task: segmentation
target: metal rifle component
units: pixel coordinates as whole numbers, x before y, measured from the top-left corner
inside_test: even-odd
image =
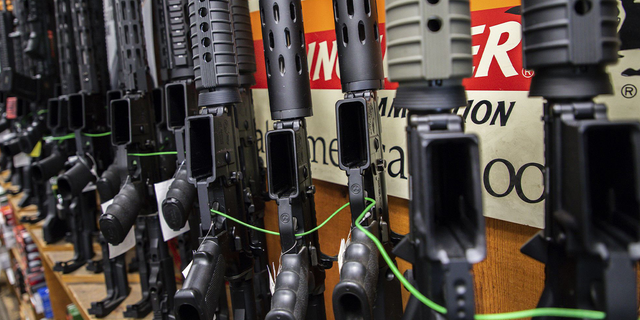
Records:
[[[128,306],[124,313],[125,317],[143,317],[153,310],[154,319],[168,319],[172,317],[172,301],[175,291],[175,279],[173,273],[173,265],[168,266],[163,252],[168,252],[159,230],[159,223],[153,184],[159,182],[176,169],[172,167],[161,168],[161,160],[155,156],[141,156],[137,154],[158,152],[164,142],[160,140],[158,125],[163,119],[155,113],[163,113],[161,95],[151,90],[152,81],[149,77],[141,12],[141,1],[115,2],[115,13],[119,46],[119,55],[121,59],[125,94],[121,99],[112,100],[110,104],[111,140],[118,150],[116,163],[127,168],[121,172],[121,180],[124,184],[112,203],[100,217],[100,229],[106,241],[114,245],[121,243],[135,224],[136,250],[142,290],[142,299],[136,303]],[[175,160],[170,160],[171,164],[175,166]]]
[[[413,264],[413,269],[407,272],[408,279],[428,298],[447,309],[446,315],[442,315],[420,303],[412,296],[402,319],[474,319],[474,284],[471,272],[472,264],[482,261],[486,255],[485,231],[482,210],[478,138],[472,134],[464,133],[463,120],[451,110],[466,105],[467,101],[462,79],[472,75],[470,6],[468,0],[444,0],[439,2],[390,0],[386,2],[388,60],[390,80],[399,82],[395,105],[408,110],[407,141],[412,195],[410,199],[410,233],[392,250],[396,255]]]
[[[252,97],[251,86],[255,85],[255,78],[256,66],[249,4],[247,0],[230,0],[231,11],[238,65],[241,102],[234,104],[236,119],[236,125],[238,129],[240,146],[239,150],[240,164],[245,187],[243,191],[244,200],[250,224],[260,228],[264,228],[265,202],[266,195],[265,184],[265,177],[266,173],[263,160],[259,155],[257,144],[255,112]],[[257,313],[262,319],[270,309],[271,295],[269,284],[268,263],[269,265],[266,240],[266,234],[255,230],[249,230],[250,235],[252,252],[255,260],[254,267],[254,279]]]
[[[535,72],[530,89],[530,96],[544,97],[545,187],[545,228],[530,240],[520,251],[545,264],[545,286],[537,307],[581,308],[606,312],[606,319],[636,319],[638,306],[634,265],[640,257],[640,210],[638,202],[640,198],[640,123],[633,121],[608,121],[606,105],[592,101],[597,95],[614,93],[606,67],[617,62],[619,43],[616,32],[618,11],[616,1],[584,1],[568,0],[556,2],[527,0],[522,3],[523,48],[524,67]],[[559,317],[538,317],[535,319],[559,319]]]
[[[269,196],[277,202],[281,247],[282,271],[278,274],[269,312],[266,319],[325,319],[324,289],[325,269],[331,268],[333,259],[322,254],[317,233],[301,236],[295,235],[312,229],[317,226],[314,199],[315,188],[312,181],[305,117],[312,115],[312,105],[306,53],[301,1],[263,0],[259,4],[261,18],[266,70],[269,90],[271,116],[274,121],[274,130],[268,132],[265,137]]]
[[[166,117],[166,124],[169,130],[173,132],[176,144],[178,169],[174,175],[175,180],[167,191],[167,196],[162,205],[164,217],[170,227],[175,230],[181,229],[188,220],[192,208],[196,199],[196,189],[194,185],[188,182],[187,166],[182,164],[185,160],[184,130],[187,117],[197,114],[198,110],[194,80],[193,61],[189,47],[191,42],[188,36],[187,0],[164,0],[164,6],[167,25],[165,29],[169,44],[168,48],[170,82],[165,85]]]
[[[164,12],[165,27],[163,29],[167,44],[163,53],[167,58],[167,74],[168,80],[164,88],[166,108],[165,121],[166,126],[174,135],[175,148],[177,152],[177,169],[173,175],[175,179],[168,189],[166,197],[162,205],[162,210],[165,220],[172,229],[180,230],[188,221],[191,227],[189,232],[178,236],[178,246],[182,270],[193,260],[192,252],[197,250],[199,230],[199,216],[190,214],[193,208],[197,207],[196,190],[195,186],[188,181],[188,175],[185,160],[184,130],[186,117],[198,114],[197,97],[194,80],[193,61],[190,48],[191,40],[188,35],[189,23],[187,16],[187,0],[163,0],[161,7]]]
[[[20,138],[21,150],[32,150],[42,137],[45,127],[56,137],[63,136],[68,133],[67,113],[68,109],[68,94],[75,93],[79,88],[79,79],[72,22],[70,5],[68,0],[54,0],[56,24],[58,66],[60,81],[61,96],[49,100],[47,105],[46,122],[38,119],[26,130],[31,132],[23,133]],[[58,217],[56,207],[57,200],[50,189],[52,187],[49,180],[59,174],[64,167],[68,155],[75,153],[75,145],[66,141],[52,141],[45,144],[42,160],[33,163],[31,167],[31,175],[36,185],[45,187],[42,191],[46,193],[46,201],[44,198],[39,207],[39,215],[34,219],[20,219],[24,222],[35,223],[47,217],[43,230],[45,241],[54,241],[67,230]],[[48,155],[44,159],[44,154]],[[38,118],[44,118],[44,115]]]
[[[44,217],[43,232],[44,240],[48,243],[53,243],[64,237],[68,230],[68,226],[58,213],[57,207],[58,199],[52,188],[57,189],[57,176],[64,171],[66,162],[69,155],[75,153],[75,142],[67,140],[59,141],[52,140],[43,144],[41,160],[33,163],[31,167],[31,174],[33,179],[36,183],[44,186],[46,199],[43,204],[43,207],[39,208],[40,212]],[[68,105],[64,95],[57,99],[51,99],[48,101],[47,126],[54,137],[60,137],[68,134],[67,115]]]
[[[212,214],[210,210],[215,209],[242,221],[248,221],[246,207],[243,202],[244,183],[238,152],[240,144],[233,104],[240,102],[236,48],[229,0],[190,0],[188,6],[196,88],[199,92],[198,103],[200,115],[188,117],[186,123],[186,161],[189,181],[196,186],[200,219],[200,229],[203,243],[194,254],[194,263],[202,268],[191,269],[182,288],[175,293],[176,319],[210,319],[212,315],[221,316],[226,308],[224,278],[228,281],[234,319],[258,319],[254,289],[254,260],[248,231],[245,227],[219,215]],[[203,269],[211,272],[205,274],[197,273]]]
[[[384,88],[384,77],[376,0],[334,0],[334,16],[342,87],[346,99],[336,102],[336,121],[337,125],[339,165],[347,174],[352,223],[350,245],[346,248],[339,282],[333,290],[333,308],[336,319],[400,319],[403,313],[400,286],[399,282],[391,272],[372,241],[355,226],[357,217],[364,211],[367,205],[365,198],[373,198],[377,204],[370,212],[369,217],[360,223],[381,240],[387,251],[392,251],[394,244],[394,234],[390,230],[385,177],[386,164],[383,158],[380,117],[377,106],[377,90]]]

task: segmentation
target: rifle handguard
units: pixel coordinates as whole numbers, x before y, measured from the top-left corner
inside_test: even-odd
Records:
[[[40,183],[44,182],[48,180],[52,177],[58,174],[64,167],[67,157],[61,154],[59,150],[55,149],[52,154],[45,158],[39,161],[32,164],[31,173],[32,177],[35,181]]]
[[[226,264],[220,247],[213,239],[205,239],[198,250],[194,254],[191,268],[185,280],[181,289],[177,291],[174,298],[176,320],[206,320],[213,319],[218,308],[220,295],[224,289],[224,273],[226,268]]]
[[[195,186],[188,181],[188,174],[187,167],[183,166],[178,172],[175,179],[171,184],[167,192],[166,198],[162,204],[162,210],[166,223],[172,230],[177,231],[183,227],[187,221],[193,204],[195,200],[196,192]]]
[[[340,281],[335,287],[333,293],[333,308],[336,319],[352,319],[356,317],[364,320],[373,319],[374,315],[370,314],[376,299],[376,286],[378,278],[378,258],[377,249],[374,244],[363,232],[356,228],[352,228],[351,241],[345,252],[344,259],[340,275]],[[373,229],[377,228],[377,222],[373,222],[367,229]]]
[[[144,193],[142,184],[128,182],[115,197],[112,203],[107,207],[106,212],[102,214],[99,220],[100,230],[107,241],[113,245],[117,245],[122,243],[134,224],[139,213],[143,205]]]
[[[90,165],[79,158],[72,167],[58,178],[58,193],[66,200],[70,200],[74,195],[79,195],[88,184],[95,181],[95,177],[91,171]]]
[[[305,247],[297,254],[286,254],[282,256],[281,272],[277,275],[276,282],[275,291],[272,297],[271,310],[266,316],[265,320],[305,320],[308,301],[308,279],[309,265],[307,248]]]
[[[100,178],[96,182],[97,189],[100,196],[101,201],[105,202],[114,198],[118,193],[121,181],[118,171],[117,165],[111,164],[102,174]]]

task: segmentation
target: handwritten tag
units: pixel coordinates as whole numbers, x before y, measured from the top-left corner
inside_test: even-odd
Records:
[[[154,184],[155,191],[158,209],[160,217],[160,223],[163,236],[165,242],[178,236],[190,230],[188,220],[185,224],[179,231],[175,231],[169,227],[165,219],[162,209],[162,203],[166,198],[168,190],[170,186],[174,179],[170,179],[168,180]]]

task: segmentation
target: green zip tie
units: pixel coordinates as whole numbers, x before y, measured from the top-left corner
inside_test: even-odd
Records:
[[[138,156],[142,157],[147,156],[152,156],[171,155],[177,155],[177,151],[168,151],[164,152],[160,152],[144,153],[128,153],[129,156]]]
[[[106,136],[111,135],[111,132],[106,132],[102,133],[93,134],[89,133],[83,133],[84,136],[91,137],[102,137]]]
[[[72,133],[66,135],[57,137],[51,137],[53,136],[46,137],[43,139],[57,141],[61,141],[75,138],[75,135]]]
[[[578,309],[556,308],[539,308],[512,312],[490,314],[479,314],[475,315],[475,320],[500,320],[550,316],[551,317],[579,318],[594,319],[604,319],[607,315],[602,311]],[[371,239],[377,247],[383,258],[391,270],[409,292],[420,301],[432,309],[442,314],[447,314],[447,309],[424,296],[405,279],[386,252],[381,242],[372,234],[360,225],[360,221],[362,221],[364,217],[375,205],[376,201],[370,198],[364,198],[368,201],[371,202],[357,219],[355,223],[356,227]]]
[[[48,113],[48,110],[44,109],[43,110],[39,110],[37,113],[37,115],[40,115]]]
[[[260,228],[239,220],[219,211],[212,209],[210,209],[212,213],[218,214],[224,217],[242,225],[257,231],[279,236],[281,234],[278,232],[264,229]],[[346,203],[337,210],[332,214],[325,220],[320,224],[314,228],[308,231],[299,234],[295,234],[296,237],[305,236],[314,232],[321,228],[336,215],[348,206],[350,205],[350,203]]]

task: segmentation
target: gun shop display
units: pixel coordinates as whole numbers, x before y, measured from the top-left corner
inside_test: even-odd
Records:
[[[8,250],[18,292],[31,296],[47,288],[52,319],[65,318],[58,306],[70,299],[84,318],[286,320],[388,320],[619,319],[638,320],[637,267],[640,249],[640,122],[607,111],[623,107],[601,97],[621,91],[630,100],[632,75],[622,89],[612,76],[620,59],[635,53],[619,53],[618,19],[634,19],[629,4],[610,0],[527,0],[503,6],[479,0],[271,0],[3,0],[0,15],[0,168],[2,176],[0,235]],[[482,167],[497,151],[515,148],[505,134],[492,136],[475,122],[474,97],[488,94],[477,83],[493,80],[477,74],[487,51],[501,64],[515,52],[500,53],[512,38],[498,37],[495,48],[478,45],[476,35],[483,34],[489,10],[494,18],[508,14],[521,42],[522,76],[526,77],[530,105],[542,105],[541,119],[529,116],[525,122],[540,121],[540,135],[526,130],[516,133],[542,141],[544,164],[528,163],[518,170],[506,168],[520,180],[527,165],[539,166],[542,174],[544,225],[519,251],[510,249],[525,229],[484,219],[488,211],[516,209],[487,200],[483,187],[498,180]],[[508,279],[519,298],[486,296],[503,288],[486,279],[509,274],[517,254],[526,280]],[[397,197],[398,180],[408,188],[407,201]],[[502,181],[512,188],[522,193],[522,182]],[[400,150],[401,158],[390,161],[390,150]],[[532,286],[540,284],[541,292],[529,292]],[[519,103],[517,113],[530,106]],[[326,80],[319,85],[320,68]]]

